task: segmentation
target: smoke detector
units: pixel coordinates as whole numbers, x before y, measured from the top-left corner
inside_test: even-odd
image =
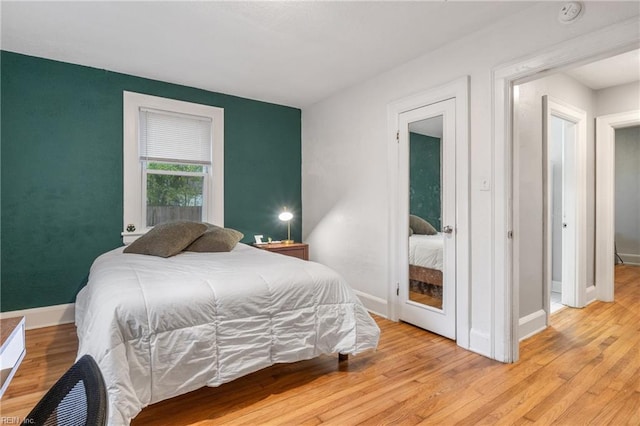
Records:
[[[564,4],[559,13],[558,18],[559,22],[564,24],[568,24],[574,22],[582,13],[584,9],[583,4],[580,2],[575,1]]]

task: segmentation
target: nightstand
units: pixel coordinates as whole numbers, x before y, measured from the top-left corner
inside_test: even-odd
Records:
[[[268,243],[266,244],[258,244],[260,245],[253,244],[257,248],[285,255],[298,258],[305,260],[309,260],[309,251],[308,244],[304,243],[293,243],[289,244],[279,243]]]

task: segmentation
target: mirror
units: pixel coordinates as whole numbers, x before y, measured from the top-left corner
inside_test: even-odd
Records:
[[[409,123],[409,274],[409,300],[424,305],[439,309],[443,308],[443,262],[444,240],[442,230],[442,198],[443,116],[439,115],[426,119]]]

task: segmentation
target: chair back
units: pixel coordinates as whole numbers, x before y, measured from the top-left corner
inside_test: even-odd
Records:
[[[48,426],[101,426],[106,425],[108,400],[105,383],[98,365],[90,355],[84,355],[60,378],[38,403],[24,420],[23,425]]]

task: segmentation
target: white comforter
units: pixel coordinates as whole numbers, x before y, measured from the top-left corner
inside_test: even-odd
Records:
[[[414,234],[409,237],[409,264],[443,271],[443,234],[439,233],[434,235],[430,235]]]
[[[121,247],[97,257],[91,269],[88,284],[79,292],[76,303],[76,321],[79,339],[78,357],[90,353],[98,362],[109,389],[109,425],[125,425],[147,405],[206,386],[217,386],[275,363],[292,362],[330,353],[356,354],[377,347],[380,330],[350,288],[339,275],[325,266],[239,244],[230,253],[183,253],[167,259],[143,255],[123,254]]]

